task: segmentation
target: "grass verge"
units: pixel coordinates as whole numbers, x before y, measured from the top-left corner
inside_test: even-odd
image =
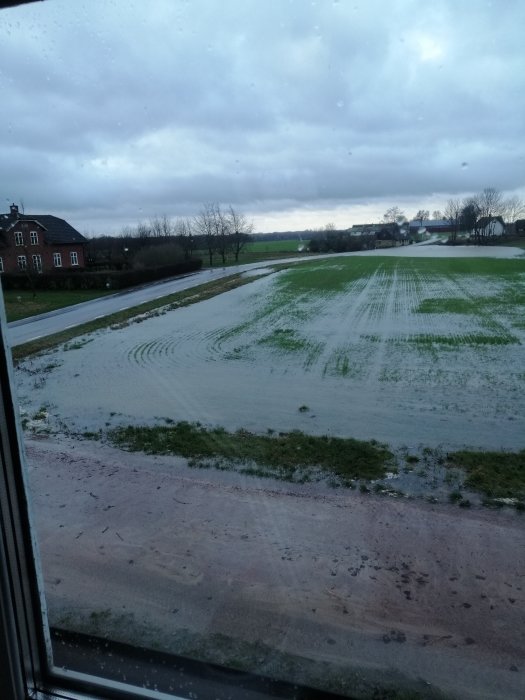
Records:
[[[375,443],[346,438],[307,435],[299,431],[275,435],[259,435],[243,430],[231,433],[222,428],[206,428],[197,423],[180,422],[170,426],[140,427],[131,426],[116,428],[108,433],[110,440],[119,447],[132,451],[141,451],[151,454],[172,454],[193,459],[221,458],[237,464],[255,463],[277,469],[277,477],[293,480],[297,470],[306,467],[318,468],[330,475],[339,477],[343,483],[358,479],[377,479],[385,476],[388,463],[394,456],[385,446]],[[249,473],[265,475],[259,471],[250,469]]]
[[[3,295],[7,321],[11,322],[81,303],[112,294],[115,291],[95,290],[37,290],[35,297],[30,290],[6,290]]]
[[[513,498],[521,501],[525,499],[525,450],[517,452],[492,452],[460,451],[448,454],[447,459],[448,467],[459,467],[465,470],[467,476],[464,485],[491,498]]]
[[[12,358],[16,362],[45,350],[49,350],[78,336],[109,327],[122,327],[132,322],[137,317],[144,321],[144,314],[155,313],[160,313],[162,309],[166,311],[186,306],[203,301],[217,295],[255,281],[259,276],[244,277],[239,274],[208,283],[199,286],[139,305],[69,329],[25,343],[12,347]]]

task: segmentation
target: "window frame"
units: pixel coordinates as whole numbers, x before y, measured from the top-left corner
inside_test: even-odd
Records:
[[[14,234],[15,242],[15,246],[23,246],[24,244],[23,236],[23,232],[21,231],[15,231]]]
[[[38,232],[36,231],[30,231],[30,244],[33,245],[39,245],[38,234]]]
[[[32,254],[31,261],[32,259],[32,269],[40,273],[42,272],[42,255],[40,254]]]
[[[0,256],[0,273],[4,272],[4,266],[3,257]]]
[[[78,253],[77,251],[70,251],[70,263],[72,267],[75,266],[79,266]]]
[[[17,266],[19,271],[27,271],[28,265],[27,260],[27,256],[25,255],[18,255],[17,258]]]
[[[59,252],[54,252],[53,255],[53,266],[57,268],[63,267],[62,266],[62,254]]]

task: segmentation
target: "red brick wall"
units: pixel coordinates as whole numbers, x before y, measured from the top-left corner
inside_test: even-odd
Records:
[[[55,245],[45,243],[45,231],[38,225],[33,222],[20,222],[4,235],[4,241],[8,244],[5,248],[0,240],[0,256],[3,262],[3,271],[8,272],[15,272],[19,270],[17,262],[18,255],[25,255],[29,267],[32,263],[32,254],[41,255],[42,271],[47,272],[58,269],[54,264],[53,254],[56,252],[61,254],[62,269],[85,268],[84,245],[76,243]],[[71,266],[70,252],[76,252],[78,257],[78,266]],[[15,232],[22,232],[23,245],[15,245]],[[38,241],[36,245],[31,243],[31,231],[38,233]]]

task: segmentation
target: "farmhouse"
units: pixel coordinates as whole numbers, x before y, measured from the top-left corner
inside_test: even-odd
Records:
[[[0,272],[17,272],[29,270],[40,273],[60,269],[79,269],[84,267],[84,247],[87,243],[87,239],[64,220],[52,215],[27,215],[19,212],[18,206],[11,204],[9,213],[0,215]]]
[[[505,224],[501,216],[492,217],[486,216],[480,218],[475,226],[483,237],[502,236],[505,232]]]

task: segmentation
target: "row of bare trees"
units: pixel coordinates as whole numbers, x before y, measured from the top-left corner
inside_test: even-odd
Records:
[[[195,236],[199,238],[205,244],[201,247],[207,251],[210,267],[213,263],[213,258],[216,253],[219,257],[224,265],[228,254],[233,254],[235,261],[238,261],[240,253],[249,239],[249,235],[253,230],[253,226],[242,213],[236,212],[231,205],[224,211],[218,203],[208,203],[203,206],[197,216],[192,219],[189,226]]]
[[[198,252],[204,251],[211,266],[217,257],[225,264],[232,257],[237,263],[240,254],[246,244],[253,229],[253,225],[244,214],[237,211],[231,205],[225,208],[217,203],[208,203],[203,205],[196,216],[173,220],[166,216],[154,217],[148,222],[141,222],[134,226],[126,226],[119,236],[104,236],[90,239],[88,250],[88,257],[92,265],[121,268],[157,266],[165,262],[173,263],[180,259],[190,260]]]
[[[504,223],[513,223],[525,214],[525,202],[516,196],[505,198],[502,193],[494,188],[486,188],[481,192],[465,199],[449,199],[444,212],[444,218],[449,222],[451,229],[450,239],[454,242],[459,232],[464,231],[470,232],[478,244],[486,243],[490,236],[491,229],[489,223],[500,217]]]

